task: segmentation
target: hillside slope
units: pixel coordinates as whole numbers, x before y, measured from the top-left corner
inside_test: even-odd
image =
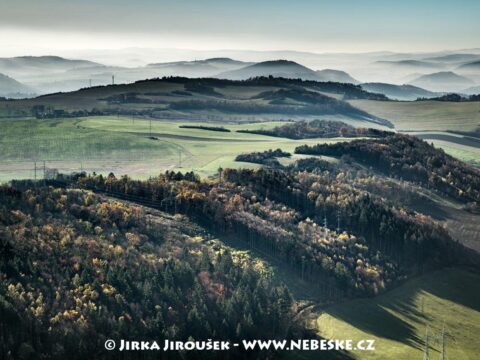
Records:
[[[33,115],[40,118],[122,114],[127,115],[147,115],[158,118],[207,119],[225,119],[242,116],[246,122],[245,115],[279,120],[289,117],[317,116],[322,115],[372,122],[383,126],[392,127],[388,121],[371,115],[352,106],[345,101],[335,98],[348,99],[369,98],[381,100],[387,99],[383,95],[370,93],[355,85],[328,82],[304,81],[298,79],[270,78],[265,77],[242,81],[223,80],[210,78],[195,79],[169,78],[147,80],[123,85],[92,87],[73,92],[51,94],[28,100],[8,104],[9,109],[16,109],[26,115]]]
[[[221,73],[216,76],[222,78],[236,80],[243,80],[256,77],[264,76],[268,77],[268,76],[288,78],[294,79],[299,78],[305,80],[318,80],[316,72],[304,66],[292,61],[284,60],[275,60],[271,61],[266,61],[255,64],[236,70]]]
[[[411,280],[393,291],[373,299],[364,299],[347,302],[328,308],[312,322],[312,326],[316,328],[320,336],[331,339],[345,338],[357,341],[363,339],[374,339],[376,343],[375,352],[361,351],[355,352],[355,358],[359,360],[369,359],[376,360],[421,359],[425,346],[425,336],[427,324],[431,335],[440,339],[430,342],[430,358],[436,359],[440,357],[442,328],[448,333],[445,344],[447,358],[461,360],[473,360],[480,350],[479,344],[474,337],[480,330],[480,290],[479,285],[480,275],[460,269],[446,269]]]
[[[438,93],[433,92],[411,85],[398,85],[383,83],[363,83],[361,85],[362,89],[371,92],[384,94],[391,99],[400,100],[406,100],[408,101],[415,100],[418,98],[428,98],[438,96]]]
[[[33,90],[27,86],[21,83],[10,77],[0,73],[0,97],[25,97],[33,93]]]
[[[353,78],[351,75],[344,71],[328,69],[323,69],[325,70],[317,70],[316,73],[318,77],[318,81],[326,81],[344,83],[359,84],[359,81]]]
[[[459,91],[468,87],[474,84],[474,82],[468,78],[457,74],[448,70],[447,72],[440,72],[424,75],[421,76],[409,82],[409,84],[425,88],[427,90],[444,92],[447,91]]]

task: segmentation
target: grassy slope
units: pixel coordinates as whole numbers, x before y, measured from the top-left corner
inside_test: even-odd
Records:
[[[426,130],[441,130],[439,131],[452,130],[471,131],[480,126],[480,102],[468,102],[462,103],[431,101],[413,102],[373,101],[364,100],[349,101],[352,105],[357,107],[372,114],[389,120],[394,124],[396,129],[401,131],[404,130],[410,131],[415,130],[419,131]]]
[[[315,322],[319,335],[328,338],[353,339],[376,339],[376,352],[354,352],[356,359],[421,359],[422,355],[426,325],[428,323],[431,330],[436,335],[440,335],[443,324],[450,335],[447,339],[447,353],[449,359],[461,360],[475,359],[480,351],[480,343],[477,338],[480,328],[480,275],[457,269],[447,269],[429,274],[410,281],[388,293],[372,299],[360,299],[333,306],[320,315]],[[430,352],[431,358],[439,358],[439,343],[433,343],[434,350]]]
[[[232,130],[231,133],[179,128],[179,125],[187,125],[193,123],[166,121],[152,121],[152,136],[157,139],[149,139],[150,122],[146,120],[127,118],[115,117],[93,117],[81,119],[29,120],[2,120],[2,131],[0,135],[0,182],[14,178],[33,177],[33,160],[47,161],[47,167],[55,168],[65,172],[85,170],[103,173],[129,174],[138,178],[145,178],[166,170],[179,169],[179,158],[182,158],[181,171],[194,170],[204,176],[212,175],[221,167],[257,166],[252,164],[234,162],[235,156],[242,152],[261,151],[279,147],[287,151],[293,151],[296,146],[324,141],[336,141],[335,139],[327,140],[302,140],[298,141],[250,134],[241,134],[232,131],[239,129],[254,129],[270,127],[280,124],[276,122],[235,125],[224,123],[216,123]]]
[[[401,131],[405,131],[422,134],[430,133],[441,134],[448,138],[456,135],[450,133],[446,133],[447,130],[460,131],[472,131],[480,127],[480,102],[468,102],[462,103],[433,101],[411,102],[390,102],[361,100],[349,101],[354,106],[368,112],[373,115],[388,119],[395,125],[396,130]],[[458,141],[451,141],[447,140],[426,140],[432,142],[438,147],[444,149],[447,153],[464,161],[476,165],[480,165],[480,147],[465,145]]]

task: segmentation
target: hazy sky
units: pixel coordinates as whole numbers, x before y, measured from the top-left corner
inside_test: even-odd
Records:
[[[476,0],[249,0],[236,1],[220,0],[56,0],[0,0],[0,55],[4,56],[25,54],[52,53],[74,49],[141,47],[152,48],[183,48],[203,50],[216,49],[285,50],[299,50],[319,52],[361,52],[382,50],[401,51],[423,51],[480,47],[480,1]]]

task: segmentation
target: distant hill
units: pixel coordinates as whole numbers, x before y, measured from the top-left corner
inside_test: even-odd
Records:
[[[411,68],[441,68],[442,66],[443,65],[433,62],[424,61],[416,60],[400,60],[398,61],[377,61],[376,64],[378,64],[390,66],[394,67]]]
[[[211,58],[203,60],[185,61],[172,62],[160,63],[153,63],[146,66],[153,67],[161,66],[182,65],[209,64],[213,65],[214,64],[218,66],[232,66],[230,65],[244,66],[252,63],[245,62],[224,57],[220,57],[216,58]]]
[[[473,95],[480,94],[480,85],[478,86],[476,86],[470,87],[461,91],[461,93],[469,95]]]
[[[70,69],[90,67],[101,65],[97,63],[85,60],[73,60],[55,56],[21,56],[23,57],[0,58],[0,72],[5,73],[10,75],[17,74],[23,75],[29,73],[43,71],[47,70],[53,72],[65,71]]]
[[[432,92],[416,86],[410,85],[398,85],[383,83],[365,83],[360,85],[363,89],[369,92],[384,94],[391,99],[400,100],[415,100],[418,98],[426,98],[435,97],[439,95],[438,93]]]
[[[10,77],[0,73],[0,96],[5,97],[17,98],[21,97],[25,97],[34,93],[34,91],[27,86]]]
[[[350,76],[347,72],[341,71],[340,70],[324,69],[325,70],[320,70],[316,71],[317,76],[319,81],[327,81],[345,83],[359,84],[359,81]]]
[[[271,61],[267,61],[258,63],[236,70],[224,72],[217,75],[218,78],[221,78],[235,80],[245,80],[251,78],[263,76],[269,77],[268,76],[288,78],[299,78],[305,80],[319,80],[317,73],[313,70],[306,67],[295,62],[287,60],[275,60]]]
[[[458,67],[460,68],[457,69],[466,70],[480,70],[480,60],[478,61],[476,61],[464,64]]]
[[[346,99],[363,99],[388,100],[385,96],[364,91],[359,86],[351,84],[328,82],[305,81],[298,79],[291,79],[267,77],[258,77],[249,80],[239,81],[211,78],[196,79],[181,77],[165,77],[167,78],[146,80],[128,84],[91,87],[68,93],[56,93],[16,102],[15,106],[26,113],[34,113],[38,118],[75,117],[93,114],[98,115],[110,115],[114,114],[137,115],[174,119],[214,120],[219,119],[250,119],[260,115],[262,119],[278,119],[299,117],[326,116],[330,119],[336,118],[365,121],[384,126],[393,127],[389,121],[372,115],[349,104]],[[341,99],[336,99],[334,95],[340,95]]]
[[[411,85],[419,86],[432,91],[459,91],[465,88],[474,84],[473,81],[463,76],[461,76],[453,72],[439,72],[435,73],[424,75],[417,78],[410,82]]]
[[[457,62],[472,61],[480,59],[480,55],[476,54],[450,54],[448,55],[426,58],[423,60],[429,61],[450,62]]]
[[[175,76],[198,77],[210,77],[218,74],[221,72],[234,70],[248,66],[253,64],[249,62],[244,62],[227,58],[210,58],[210,59],[191,61],[185,61],[162,63],[155,63],[147,65],[147,68],[160,71],[160,76]]]

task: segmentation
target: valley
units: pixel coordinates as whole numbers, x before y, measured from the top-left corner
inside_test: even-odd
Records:
[[[29,275],[20,283],[13,274],[8,281],[5,301],[16,310],[9,317],[18,333],[40,320],[51,325],[54,334],[69,342],[68,327],[86,337],[95,322],[109,323],[108,332],[119,336],[134,329],[144,336],[161,325],[165,330],[162,336],[184,336],[186,327],[194,326],[197,337],[214,327],[224,329],[229,339],[256,335],[257,324],[273,322],[269,336],[367,339],[376,339],[376,352],[328,353],[332,359],[393,359],[422,356],[426,326],[438,336],[444,325],[451,337],[447,341],[448,354],[466,360],[478,351],[471,338],[478,329],[478,277],[480,238],[478,147],[479,110],[477,101],[393,101],[380,94],[368,92],[357,85],[294,79],[263,77],[239,81],[212,79],[163,78],[129,84],[97,87],[27,99],[0,101],[0,183],[0,222],[5,240],[1,246],[17,260],[5,262],[3,272]],[[40,277],[53,277],[67,300],[64,304],[53,301],[56,295],[43,289],[21,254],[42,243],[42,253],[24,257],[40,265]],[[126,270],[128,278],[136,278],[140,285],[133,290],[118,269],[133,260],[142,263],[139,275]],[[40,351],[51,352],[56,340],[40,328],[35,334]],[[265,308],[254,306],[240,320],[233,304],[260,304]],[[21,298],[27,295],[32,312],[18,319]],[[39,227],[47,234],[57,227],[62,238],[36,235]],[[175,293],[195,298],[194,302],[180,303]],[[110,315],[101,315],[93,309],[97,306],[107,307]],[[312,355],[304,352],[284,355],[308,359]],[[430,353],[438,355],[439,344],[431,344]],[[152,283],[151,274],[161,274],[161,281]],[[185,311],[170,310],[166,303],[182,307]],[[163,303],[152,309],[151,297]],[[140,331],[134,323],[148,319]],[[170,279],[171,270],[178,279],[174,286]],[[219,317],[214,319],[206,315],[213,310]],[[461,329],[455,324],[458,318],[465,324]],[[94,351],[82,345],[81,352]],[[139,306],[149,309],[140,315]],[[65,263],[57,262],[59,252]],[[104,271],[100,278],[93,271]]]

